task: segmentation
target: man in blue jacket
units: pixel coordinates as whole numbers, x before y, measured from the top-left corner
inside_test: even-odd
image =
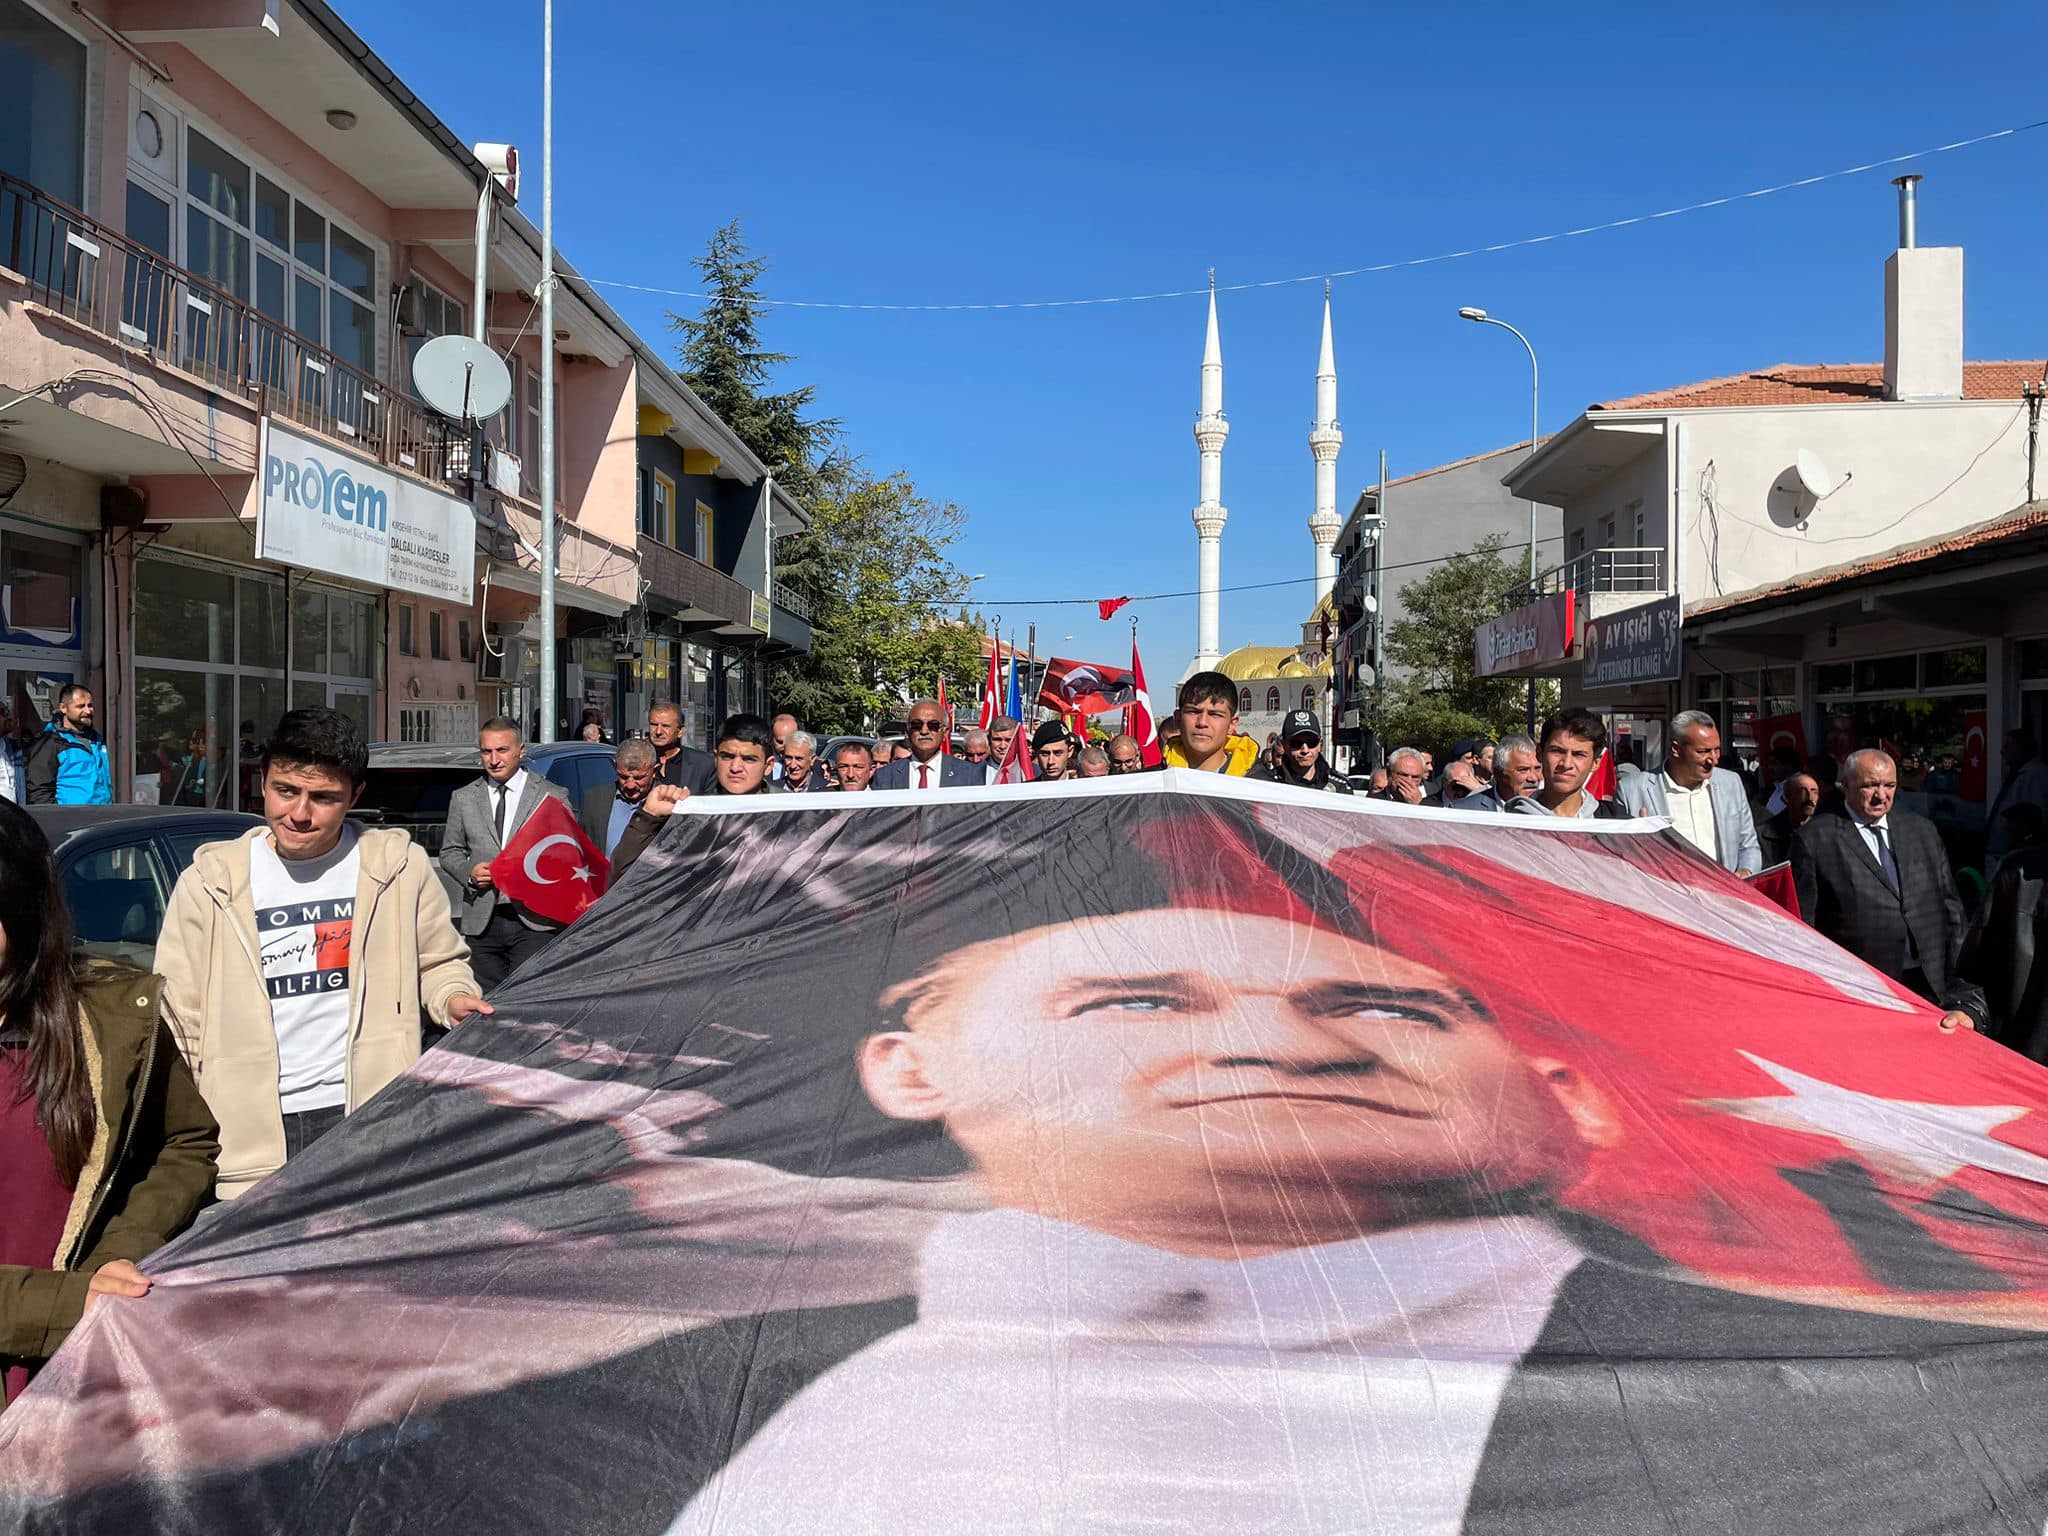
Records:
[[[94,702],[89,688],[73,682],[58,691],[55,717],[30,747],[25,768],[26,799],[28,804],[91,805],[112,803],[110,765],[107,749],[93,728]]]

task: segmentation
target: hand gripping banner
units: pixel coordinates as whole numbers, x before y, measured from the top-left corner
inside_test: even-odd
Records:
[[[691,802],[609,894],[418,1066],[281,1172],[149,1261],[151,1295],[101,1303],[0,1424],[0,1510],[9,1529],[56,1532],[788,1533],[1037,1532],[1593,1533],[2040,1532],[2048,1504],[2048,1075],[1979,1037],[1938,1033],[1934,1014],[1652,824],[1465,816],[1171,773],[994,791]]]

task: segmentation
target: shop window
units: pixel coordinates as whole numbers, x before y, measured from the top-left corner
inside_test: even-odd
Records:
[[[412,657],[417,656],[415,629],[415,607],[410,604],[401,604],[398,608],[398,648],[401,655]]]
[[[1912,655],[1866,659],[1854,663],[1855,691],[1859,693],[1910,692],[1919,686],[1918,658]]]
[[[21,642],[69,647],[80,644],[82,549],[76,545],[9,530],[0,536],[0,597],[4,597],[4,609],[0,609],[0,636]]]
[[[1924,653],[1921,658],[1921,688],[1928,689],[1955,687],[1983,687],[1987,680],[1986,650],[1981,645]]]

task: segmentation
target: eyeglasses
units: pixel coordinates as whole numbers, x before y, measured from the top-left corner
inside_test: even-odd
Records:
[[[908,731],[915,733],[935,733],[942,729],[942,723],[937,720],[929,720],[913,719],[908,724]]]

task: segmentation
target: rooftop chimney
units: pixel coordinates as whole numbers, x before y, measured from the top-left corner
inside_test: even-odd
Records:
[[[1963,332],[1963,250],[1959,247],[1920,247],[1917,242],[1917,185],[1922,177],[1908,174],[1894,179],[1899,191],[1899,248],[1885,263],[1885,335],[1884,378],[1886,398],[1901,401],[1953,400],[1962,398]]]

